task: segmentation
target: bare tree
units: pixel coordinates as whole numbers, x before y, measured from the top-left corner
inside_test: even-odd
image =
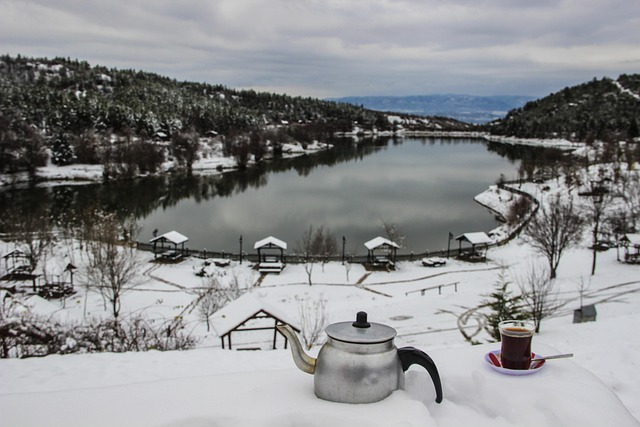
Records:
[[[136,280],[141,263],[134,248],[129,239],[133,239],[134,227],[126,221],[119,220],[112,214],[96,215],[88,233],[93,237],[87,243],[87,288],[96,289],[109,304],[117,329],[122,296],[137,285]]]
[[[559,196],[549,198],[546,203],[542,203],[537,214],[532,218],[525,231],[529,242],[538,253],[546,257],[549,265],[550,279],[554,279],[563,252],[577,244],[580,240],[581,234],[583,229],[584,221],[576,212],[571,197],[566,202]]]
[[[305,259],[305,270],[307,274],[309,286],[312,286],[312,274],[314,265],[316,261],[322,261],[323,266],[329,256],[334,255],[338,252],[337,238],[329,230],[321,226],[314,230],[313,226],[310,226],[304,233],[302,239],[297,243],[298,251],[304,255]]]
[[[210,318],[213,314],[224,306],[228,301],[227,296],[216,277],[211,277],[206,281],[202,287],[194,289],[197,296],[197,303],[199,319],[206,323],[207,331],[208,333],[210,330]]]
[[[13,219],[13,223],[11,226],[18,240],[21,241],[21,247],[28,258],[31,271],[36,268],[40,260],[51,245],[52,241],[51,225],[47,216],[44,214],[40,215],[16,215]]]
[[[404,240],[406,239],[406,236],[402,234],[397,225],[397,224],[381,219],[382,224],[382,228],[383,228],[388,239],[396,243],[401,247],[403,247]]]
[[[318,341],[327,323],[326,299],[321,296],[317,299],[297,299],[298,305],[298,311],[301,324],[301,334],[306,346],[309,351]]]
[[[540,327],[542,320],[556,312],[563,304],[559,302],[557,295],[554,289],[554,282],[550,279],[548,271],[544,266],[531,263],[526,271],[515,278],[521,292],[521,301],[523,309],[536,324],[536,333],[540,332]]]
[[[207,331],[210,331],[210,319],[213,314],[222,308],[228,303],[236,299],[246,291],[247,286],[241,287],[238,277],[234,272],[233,277],[228,286],[223,286],[216,277],[211,277],[204,283],[202,287],[196,288],[193,291],[197,297],[193,304],[198,308],[199,319],[205,322],[207,327]]]

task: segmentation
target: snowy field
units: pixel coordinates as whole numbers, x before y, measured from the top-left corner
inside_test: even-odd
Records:
[[[331,423],[343,413],[345,417],[366,417],[357,410],[307,397],[295,411],[288,403],[266,398],[270,405],[251,393],[270,393],[289,387],[301,387],[305,393],[312,393],[312,378],[296,369],[288,350],[248,352],[223,350],[214,331],[207,333],[204,324],[193,315],[186,322],[193,334],[201,337],[200,348],[184,352],[70,355],[20,360],[0,360],[0,410],[5,426],[66,425],[180,425],[189,426],[248,425],[324,425],[322,414],[330,407],[333,415],[325,419]],[[430,353],[441,369],[445,401],[436,408],[432,393],[411,392],[419,380],[430,381],[410,371],[406,391],[397,392],[383,402],[367,405],[366,414],[375,414],[380,425],[451,425],[447,419],[483,425],[509,425],[515,420],[472,407],[462,410],[449,399],[464,392],[448,388],[456,382],[447,377],[447,363],[473,351],[479,361],[486,350],[496,348],[496,343],[474,348],[467,344],[458,330],[455,315],[478,305],[492,289],[502,268],[514,278],[532,257],[529,246],[518,239],[505,246],[489,249],[487,264],[468,264],[450,259],[445,267],[425,268],[418,261],[401,263],[396,271],[367,273],[361,265],[353,265],[348,271],[340,262],[314,266],[312,287],[308,285],[303,265],[288,265],[280,275],[269,275],[255,288],[258,275],[247,263],[208,268],[221,279],[233,277],[251,287],[250,292],[270,306],[296,317],[300,300],[326,299],[330,322],[350,320],[359,309],[369,312],[370,320],[389,325],[397,330],[396,346],[412,345]],[[548,362],[546,376],[583,369],[613,392],[604,403],[595,386],[593,398],[599,400],[597,412],[607,413],[622,426],[637,423],[626,411],[640,418],[640,370],[637,358],[640,346],[632,337],[640,323],[640,267],[618,263],[615,248],[600,254],[596,276],[590,276],[590,251],[576,248],[561,260],[556,287],[566,305],[553,317],[543,321],[541,331],[534,339],[534,351],[575,353],[574,359]],[[195,275],[203,260],[189,259],[174,265],[148,264],[140,290],[126,294],[123,314],[143,310],[149,317],[166,318],[179,314],[194,297],[183,289],[201,285],[202,279]],[[102,302],[95,295],[80,293],[66,300],[65,307],[32,297],[33,309],[63,319],[77,319],[102,313]],[[583,303],[597,305],[597,322],[572,324],[573,310],[579,307],[579,283],[588,284]],[[543,372],[511,383],[517,392],[529,397],[526,384],[543,379]],[[249,395],[217,410],[214,400],[249,391]],[[162,405],[176,405],[176,414],[188,413],[201,414],[194,419],[172,418]],[[482,376],[499,381],[506,380],[486,367],[479,366]],[[458,281],[457,291],[451,286],[422,293],[418,290]],[[578,402],[568,407],[553,410],[587,413]],[[531,407],[531,426],[544,421]],[[245,414],[255,404],[260,421]],[[476,335],[477,341],[488,342],[487,334]],[[122,410],[107,400],[122,401]],[[485,397],[479,397],[478,405],[488,404]],[[477,375],[472,368],[466,375]],[[140,254],[149,260],[150,254]]]
[[[198,338],[197,349],[185,351],[56,355],[34,359],[0,359],[0,425],[14,427],[47,426],[313,426],[365,424],[371,426],[459,426],[467,423],[477,426],[640,425],[640,349],[640,343],[634,338],[640,325],[640,265],[623,264],[615,248],[599,253],[596,274],[592,276],[588,229],[582,244],[563,255],[554,286],[561,308],[542,322],[540,333],[534,336],[533,351],[539,354],[574,353],[574,358],[548,362],[538,374],[511,378],[493,371],[483,360],[485,353],[499,348],[484,330],[476,330],[476,316],[459,323],[459,316],[471,312],[485,301],[502,274],[516,287],[532,267],[546,264],[521,237],[488,251],[486,263],[467,263],[449,258],[443,267],[424,267],[420,261],[400,262],[395,271],[366,271],[362,264],[314,264],[311,286],[303,264],[288,264],[282,272],[261,277],[253,264],[233,262],[222,267],[190,257],[177,264],[155,264],[151,253],[137,252],[142,264],[136,287],[123,296],[121,317],[140,315],[159,323],[182,317],[185,332]],[[212,277],[225,287],[235,282],[263,304],[299,323],[303,309],[324,300],[327,323],[352,320],[358,310],[367,311],[370,321],[389,325],[397,330],[396,346],[414,346],[432,355],[442,377],[444,401],[436,405],[431,381],[424,371],[413,368],[406,373],[407,386],[381,402],[364,405],[348,405],[321,401],[313,395],[313,377],[298,371],[281,340],[277,350],[269,350],[273,331],[252,332],[234,339],[234,350],[222,349],[218,334],[228,319],[226,310],[213,314],[211,331],[193,306],[196,290]],[[81,268],[87,260],[77,241],[61,241],[47,260],[48,274],[61,274],[68,262],[80,267],[76,279],[77,293],[63,301],[49,301],[33,296],[23,302],[30,311],[66,323],[110,316],[100,295],[86,290]],[[596,304],[598,321],[573,325],[573,310],[580,308],[580,289],[583,304]],[[493,187],[476,200],[498,211],[512,198]],[[472,346],[464,340],[459,325],[481,345]],[[539,198],[540,188],[528,183],[522,189]],[[12,243],[0,242],[1,255],[16,249]],[[316,356],[320,342],[309,351]],[[265,351],[237,351],[259,347]],[[204,268],[207,278],[195,275]]]

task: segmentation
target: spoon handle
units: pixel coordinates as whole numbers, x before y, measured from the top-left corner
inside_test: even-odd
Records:
[[[573,353],[569,353],[565,354],[561,354],[548,356],[537,356],[531,361],[546,360],[553,359],[557,359],[573,357]]]

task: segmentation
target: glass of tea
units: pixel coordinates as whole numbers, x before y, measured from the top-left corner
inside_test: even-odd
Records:
[[[503,368],[518,370],[526,370],[530,369],[532,352],[531,347],[532,337],[535,330],[535,325],[532,321],[510,320],[499,322],[499,327],[501,338],[501,363]]]

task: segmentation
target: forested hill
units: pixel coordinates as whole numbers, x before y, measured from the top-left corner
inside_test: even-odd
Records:
[[[509,112],[506,117],[491,123],[486,128],[493,134],[526,138],[565,138],[570,140],[585,141],[596,139],[605,141],[624,140],[636,138],[640,135],[639,129],[640,119],[640,73],[631,75],[622,75],[616,80],[608,78],[598,79],[572,87],[567,88],[543,98],[529,102],[522,107]]]
[[[219,85],[178,81],[148,72],[91,66],[87,62],[62,58],[50,59],[0,56],[0,111],[5,115],[10,112],[36,126],[48,136],[60,131],[76,134],[89,130],[119,134],[123,132],[150,136],[160,132],[170,135],[179,131],[194,131],[202,135],[208,132],[227,135],[263,129],[269,125],[302,124],[319,132],[348,131],[356,121],[359,128],[390,129],[392,125],[384,114],[348,104],[246,90],[235,90]],[[435,118],[422,124],[439,128],[459,128],[461,124],[451,120]]]

